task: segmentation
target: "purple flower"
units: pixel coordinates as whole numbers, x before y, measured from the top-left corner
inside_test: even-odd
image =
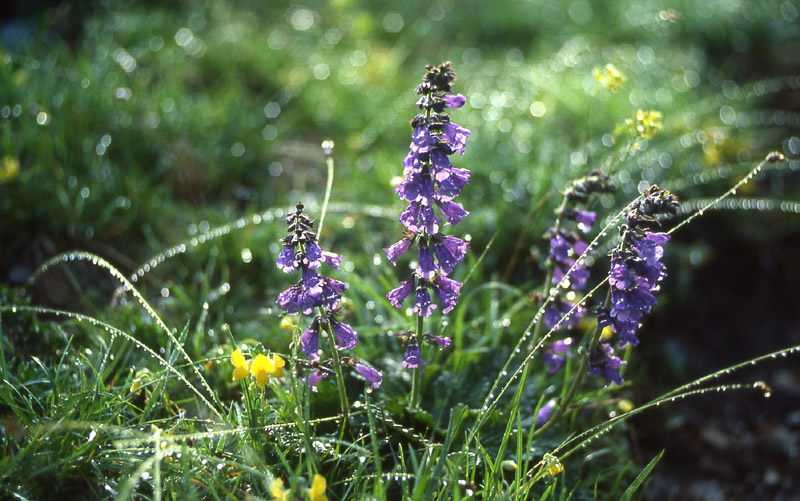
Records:
[[[323,255],[322,251],[316,242],[311,241],[305,244],[305,264],[308,268],[315,269],[319,267],[323,261]]]
[[[422,359],[419,347],[416,341],[416,339],[412,338],[405,352],[404,357],[402,364],[403,368],[417,368],[423,365],[426,365],[426,362]]]
[[[456,168],[451,168],[444,171],[440,171],[435,174],[435,178],[437,182],[438,186],[435,194],[435,198],[440,201],[449,201],[458,196],[461,192],[464,186],[470,182],[471,174],[468,170]]]
[[[341,256],[337,254],[330,252],[326,251],[322,251],[323,261],[330,267],[336,269],[340,269]]]
[[[413,275],[405,281],[401,282],[400,286],[390,291],[386,296],[392,305],[399,309],[402,307],[402,303],[409,294],[414,286],[414,278]]]
[[[604,343],[599,345],[595,351],[590,355],[589,362],[589,369],[586,375],[596,375],[601,374],[606,378],[607,382],[606,387],[614,383],[618,385],[622,383],[623,379],[619,373],[620,366],[627,363],[613,355],[614,349],[608,344]]]
[[[452,225],[456,225],[465,217],[469,214],[461,205],[455,202],[442,200],[437,200],[436,203],[446,220]],[[430,235],[436,232],[434,231],[429,232]]]
[[[418,313],[418,315],[426,317],[431,315],[433,311],[437,308],[436,304],[432,303],[430,295],[426,287],[422,286],[418,286],[415,293],[415,304],[411,310]]]
[[[306,384],[308,384],[313,392],[319,392],[315,385],[320,382],[327,374],[321,370],[318,369],[306,378],[302,378],[301,381]]]
[[[548,369],[549,374],[553,374],[559,370],[564,364],[566,359],[562,356],[560,356],[548,351],[545,351],[542,356],[544,362]]]
[[[540,427],[546,423],[550,418],[555,407],[555,401],[551,400],[546,404],[539,408],[536,418],[535,423],[535,427]]]
[[[412,242],[412,238],[406,237],[389,247],[390,248],[383,249],[387,256],[387,257],[393,265],[396,265],[397,258],[407,251],[410,247]]]
[[[423,232],[429,234],[433,234],[438,232],[438,224],[443,220],[435,214],[434,209],[430,206],[426,206],[416,202],[411,202],[407,208],[403,212],[398,220],[409,230],[413,232]]]
[[[443,307],[442,312],[447,313],[451,311],[456,305],[459,299],[458,293],[461,287],[461,283],[438,274],[433,280],[431,284],[435,293]]]
[[[440,350],[448,347],[451,343],[451,339],[447,337],[440,336],[436,336],[430,333],[426,333],[422,335],[429,343],[434,344],[438,346]]]
[[[454,95],[445,95],[444,98],[446,106],[452,108],[460,108],[465,104],[466,100],[464,96],[460,94]]]
[[[647,280],[651,288],[654,288],[658,282],[662,280],[666,275],[666,268],[660,261],[664,254],[663,246],[671,237],[665,233],[649,233],[641,238],[632,240],[632,245],[640,260],[635,265],[637,272]]]
[[[462,261],[466,254],[468,246],[468,243],[458,238],[441,234],[437,234],[432,239],[433,250],[438,262],[438,268],[441,274],[448,275],[452,272],[456,265]]]
[[[286,244],[283,248],[278,257],[277,262],[277,267],[286,273],[293,273],[296,269],[297,263],[296,265],[295,258],[294,245]]]
[[[436,270],[432,251],[426,244],[422,243],[419,248],[418,255],[418,262],[419,266],[417,269],[417,275],[423,278],[428,279],[432,278],[435,274]]]
[[[425,205],[430,206],[434,195],[434,181],[431,175],[427,173],[415,172],[412,171],[405,176],[395,191],[400,197],[400,198],[409,202],[418,202]]]
[[[355,371],[365,378],[366,381],[371,384],[373,389],[377,389],[381,385],[382,381],[382,376],[380,372],[367,366],[362,364],[356,363],[354,367]]]
[[[557,297],[546,304],[543,320],[547,329],[553,329],[561,321],[559,328],[568,327],[576,327],[585,313],[585,308],[581,307],[576,308],[570,315],[570,316],[563,321],[561,320],[574,308],[574,304],[559,297]]]
[[[442,127],[443,128],[442,137],[454,152],[458,152],[463,156],[465,148],[465,143],[467,138],[470,134],[469,130],[450,122],[445,122]]]
[[[585,233],[589,232],[595,221],[596,217],[596,213],[593,211],[587,211],[577,210],[574,217],[575,222],[578,224],[580,229]]]
[[[301,350],[310,360],[315,361],[319,359],[318,350],[320,320],[316,318],[301,336],[300,340],[301,342]]]
[[[339,321],[333,318],[329,318],[330,325],[333,330],[337,340],[337,349],[354,349],[357,343],[357,333],[347,324]]]

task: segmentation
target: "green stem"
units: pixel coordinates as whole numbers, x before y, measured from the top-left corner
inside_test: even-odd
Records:
[[[410,408],[415,409],[419,408],[421,387],[421,380],[422,366],[413,369],[413,375],[411,393]],[[417,329],[415,334],[418,345],[422,348],[422,335],[423,331],[424,317],[420,315],[417,322]]]
[[[334,175],[334,162],[332,154],[333,143],[331,141],[329,150],[325,145],[329,142],[327,141],[323,143],[323,148],[325,148],[326,154],[327,176],[326,188],[317,232],[318,238],[321,234],[331,194]]]
[[[340,429],[340,435],[343,435],[349,419],[349,402],[346,393],[346,389],[343,376],[339,354],[336,348],[335,337],[330,324],[326,320],[324,329],[330,344],[333,359],[334,363],[334,367],[343,415],[342,427]],[[327,318],[324,308],[320,307],[320,311],[323,318]]]

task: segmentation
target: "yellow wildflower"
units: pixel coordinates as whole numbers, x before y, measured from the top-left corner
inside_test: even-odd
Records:
[[[231,361],[234,365],[235,369],[233,373],[233,380],[238,381],[247,377],[250,373],[247,363],[240,349],[236,349],[231,356]]]
[[[283,367],[285,366],[285,362],[278,354],[272,354],[272,361],[275,367],[274,371],[271,375],[275,377],[279,378],[284,376],[284,371]]]
[[[293,331],[296,327],[292,320],[289,316],[284,316],[281,321],[280,323],[280,327],[285,330],[289,331]]]
[[[289,492],[284,486],[283,480],[279,478],[275,478],[272,482],[269,487],[270,493],[274,501],[289,501]]]
[[[251,369],[252,374],[256,377],[256,381],[259,387],[262,389],[267,382],[270,375],[274,373],[276,369],[274,362],[262,354],[257,355],[252,364]]]
[[[324,477],[316,473],[312,482],[311,487],[308,494],[309,501],[327,501],[328,499],[325,493],[326,485],[326,481]]]
[[[604,326],[601,332],[601,336],[603,340],[608,340],[613,336],[613,332],[614,332],[611,326]]]
[[[14,179],[18,175],[20,166],[19,160],[15,157],[7,155],[2,158],[2,160],[0,163],[0,182],[6,181]]]
[[[607,87],[612,93],[616,93],[626,81],[626,77],[612,64],[607,64],[603,70],[596,68],[593,71],[593,75],[597,82]]]
[[[661,112],[654,110],[644,111],[640,109],[633,114],[632,118],[626,119],[625,123],[629,131],[635,136],[647,139],[652,139],[662,128],[662,116]]]

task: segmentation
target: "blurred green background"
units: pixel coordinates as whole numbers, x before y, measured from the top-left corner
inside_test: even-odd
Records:
[[[529,291],[539,282],[546,249],[545,233],[566,182],[609,160],[622,145],[614,130],[639,109],[661,111],[664,129],[615,168],[618,196],[604,198],[598,210],[616,212],[651,182],[673,190],[684,200],[716,196],[772,150],[782,151],[791,161],[768,170],[740,196],[796,201],[800,119],[800,4],[797,0],[653,1],[419,1],[387,2],[325,1],[46,2],[13,0],[3,4],[0,69],[0,283],[19,287],[46,259],[73,249],[91,250],[129,274],[174,245],[186,244],[141,283],[144,293],[176,319],[213,297],[212,325],[230,322],[242,335],[286,341],[271,305],[287,283],[274,267],[283,211],[302,200],[314,216],[324,192],[325,168],[320,142],[333,139],[337,166],[332,211],[322,238],[324,246],[343,255],[362,278],[353,278],[355,303],[373,306],[356,314],[367,335],[394,324],[379,290],[392,282],[394,274],[384,261],[376,278],[369,275],[383,248],[400,237],[396,216],[404,207],[392,192],[408,146],[417,84],[425,65],[452,59],[459,77],[454,89],[468,97],[466,107],[454,111],[452,120],[472,130],[466,156],[454,160],[474,175],[461,200],[472,215],[455,232],[472,236],[473,263],[496,231],[497,237],[474,282],[502,279]],[[661,311],[655,318],[640,377],[657,389],[721,367],[707,358],[730,350],[718,363],[732,363],[798,339],[791,299],[797,297],[797,217],[780,211],[745,211],[704,217],[676,239]],[[88,266],[76,265],[46,273],[29,292],[35,303],[96,312],[116,300],[106,275]],[[592,75],[612,63],[627,79],[615,93]],[[717,324],[734,303],[754,314],[723,329]],[[513,340],[527,317],[499,329],[498,339]],[[720,341],[707,357],[691,341],[703,336]],[[207,245],[204,233],[222,225],[224,235]],[[748,342],[758,329],[766,329],[766,344]]]

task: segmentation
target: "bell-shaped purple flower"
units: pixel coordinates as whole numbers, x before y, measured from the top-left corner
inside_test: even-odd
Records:
[[[466,254],[467,250],[469,244],[459,238],[440,234],[438,234],[432,238],[432,243],[433,251],[436,257],[440,274],[448,275],[452,272],[456,265],[462,261]]]
[[[456,225],[465,217],[470,213],[464,210],[462,206],[456,202],[444,200],[437,200],[436,203],[448,223],[452,225]],[[429,232],[430,235],[436,232]]]
[[[421,359],[421,353],[418,345],[415,339],[412,338],[405,352],[404,357],[402,364],[403,368],[409,368],[414,369],[426,364],[425,360]]]
[[[323,255],[322,251],[319,246],[314,240],[305,244],[305,264],[308,268],[315,269],[319,268],[323,261]]]
[[[463,95],[459,94],[451,95],[453,94],[449,94],[444,96],[445,106],[452,108],[458,108],[462,107],[465,103],[466,99]]]
[[[410,247],[412,242],[412,238],[406,237],[399,241],[394,244],[388,248],[383,249],[388,258],[393,265],[396,265],[397,258],[407,251]]]
[[[400,286],[390,291],[386,296],[392,305],[398,309],[402,308],[402,303],[410,293],[414,286],[415,281],[413,275],[405,281],[401,282]]]
[[[456,168],[452,168],[445,171],[440,171],[435,176],[438,185],[436,191],[436,199],[440,201],[448,201],[453,199],[459,195],[466,184],[470,183],[471,174],[468,170]]]
[[[443,307],[442,312],[447,313],[451,311],[456,305],[459,299],[458,293],[461,287],[461,283],[438,274],[433,280],[431,284],[435,293]]]
[[[442,137],[454,152],[458,152],[463,156],[465,149],[465,145],[467,138],[470,134],[469,130],[451,122],[445,122],[443,125]]]
[[[622,383],[623,379],[619,373],[620,366],[627,363],[614,355],[614,349],[608,344],[604,343],[599,345],[595,351],[590,355],[589,362],[589,369],[586,375],[603,375],[607,381],[606,387],[614,383],[618,385]]]
[[[318,318],[316,318],[301,336],[300,340],[301,342],[301,350],[310,360],[315,361],[319,359],[318,348],[319,338],[320,330],[319,332],[320,322]]]
[[[432,234],[438,232],[438,225],[441,221],[440,217],[436,216],[432,207],[423,205],[417,202],[411,202],[407,208],[403,212],[398,220],[409,230],[416,233],[421,232]]]
[[[549,420],[556,405],[554,400],[552,400],[547,403],[541,407],[540,407],[535,420],[535,427],[541,427]]]
[[[337,349],[354,349],[357,343],[357,333],[347,324],[333,318],[329,318],[330,325],[337,339]]]
[[[312,373],[306,378],[302,378],[301,381],[306,384],[310,386],[312,391],[316,393],[318,390],[316,386],[327,374],[321,370],[318,369]]]
[[[382,376],[380,372],[365,365],[359,363],[355,363],[354,370],[360,374],[367,382],[371,384],[373,389],[379,388],[382,382]]]
[[[434,181],[432,177],[429,173],[415,172],[411,172],[404,177],[400,184],[394,191],[399,194],[400,198],[409,202],[418,202],[424,205],[431,206],[434,195]]]
[[[295,261],[294,245],[285,244],[277,259],[277,267],[286,273],[291,274],[296,270],[297,264]]]
[[[422,286],[418,286],[415,293],[415,303],[412,310],[421,316],[426,317],[431,315],[433,311],[437,308],[436,304],[432,303],[430,295],[426,287]]]
[[[418,255],[418,267],[416,272],[418,276],[427,279],[432,278],[435,274],[436,270],[432,251],[426,244],[422,243],[419,248]]]

